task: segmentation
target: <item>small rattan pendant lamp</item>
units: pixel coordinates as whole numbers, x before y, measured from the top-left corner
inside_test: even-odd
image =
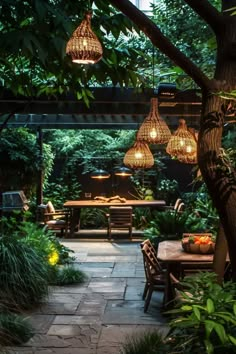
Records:
[[[180,119],[179,122],[179,126],[178,128],[171,137],[167,145],[166,152],[172,156],[178,158],[178,155],[183,161],[183,157],[195,155],[197,151],[197,144],[195,139],[193,135],[188,131],[186,123],[184,119]]]
[[[83,64],[93,64],[99,61],[102,57],[103,51],[102,46],[97,37],[92,30],[91,24],[92,10],[85,13],[84,19],[78,28],[73,32],[72,36],[69,40],[66,47],[66,53],[72,57],[72,61],[76,63]]]
[[[124,164],[130,168],[135,169],[140,169],[151,168],[154,164],[154,158],[147,144],[147,143],[137,139],[134,144],[126,153],[123,160]]]
[[[178,155],[177,158],[180,162],[188,164],[197,164],[197,150],[192,153],[191,151],[192,150],[187,148],[187,153],[186,151],[185,155]],[[188,128],[188,130],[192,135],[197,145],[198,137],[198,132],[197,132],[192,128]]]
[[[157,144],[164,144],[168,142],[171,136],[171,133],[169,128],[166,123],[160,116],[158,112],[158,99],[156,98],[151,98],[151,107],[149,115],[147,116],[141,125],[138,131],[138,135],[140,139],[140,140],[144,141],[148,143]]]

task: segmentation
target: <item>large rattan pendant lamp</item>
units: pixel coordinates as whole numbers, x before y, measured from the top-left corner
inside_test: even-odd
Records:
[[[78,28],[73,32],[72,36],[69,40],[66,47],[66,53],[72,57],[72,61],[76,63],[83,64],[93,64],[99,61],[102,57],[103,51],[102,46],[97,37],[92,30],[91,25],[92,11],[87,11],[83,20]]]
[[[142,169],[151,168],[154,164],[154,159],[152,154],[147,143],[143,141],[137,139],[134,144],[126,153],[123,161],[126,166],[133,169]]]
[[[183,162],[183,158],[189,156],[193,156],[197,151],[197,143],[193,135],[193,134],[188,131],[186,123],[184,119],[180,119],[179,122],[179,126],[178,128],[171,137],[167,145],[166,152],[172,156],[172,157],[181,158]]]
[[[160,116],[158,112],[158,99],[156,98],[151,98],[151,107],[149,115],[146,117],[144,121],[140,127],[138,131],[138,135],[139,139],[144,141],[148,143],[157,144],[164,144],[168,142],[171,136],[171,133],[169,128],[166,123]]]

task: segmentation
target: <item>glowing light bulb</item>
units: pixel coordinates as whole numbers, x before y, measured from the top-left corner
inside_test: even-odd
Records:
[[[186,152],[189,153],[193,152],[192,151],[192,147],[191,146],[187,146],[186,148]]]
[[[155,128],[152,128],[150,132],[150,136],[153,140],[154,139],[157,137],[157,132]]]
[[[138,150],[135,154],[135,158],[137,159],[141,159],[143,156],[143,154],[139,151]]]
[[[185,144],[184,140],[182,138],[180,141],[180,145],[182,148]]]
[[[83,39],[83,45],[84,49],[87,49],[87,40],[85,39]]]

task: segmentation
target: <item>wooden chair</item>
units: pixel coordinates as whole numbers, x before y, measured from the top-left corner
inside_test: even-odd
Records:
[[[41,226],[45,226],[47,229],[54,230],[60,230],[61,234],[61,236],[63,236],[67,237],[68,233],[69,223],[69,216],[70,216],[69,212],[62,209],[58,210],[56,210],[53,206],[53,205],[50,201],[46,204],[47,205],[43,204],[37,206],[37,221]]]
[[[111,239],[112,228],[113,229],[127,229],[129,234],[130,239],[132,239],[132,233],[133,213],[133,208],[129,206],[125,207],[116,206],[114,206],[109,207],[109,214],[107,214],[108,218],[108,227],[107,231],[108,235],[108,238]]]
[[[153,291],[165,290],[166,286],[166,271],[162,269],[162,268],[156,256],[156,252],[151,246],[150,248],[149,242],[145,241],[140,245],[143,256],[143,261],[146,280],[145,286],[143,294],[143,298],[145,301],[144,308],[144,312],[147,312],[151,299]],[[165,293],[164,296],[165,298]]]

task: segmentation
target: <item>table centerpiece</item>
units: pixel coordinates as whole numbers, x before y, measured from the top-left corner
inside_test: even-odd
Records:
[[[202,254],[210,254],[214,253],[215,245],[215,241],[213,235],[210,233],[184,233],[182,239],[182,246],[184,251],[189,253]]]

